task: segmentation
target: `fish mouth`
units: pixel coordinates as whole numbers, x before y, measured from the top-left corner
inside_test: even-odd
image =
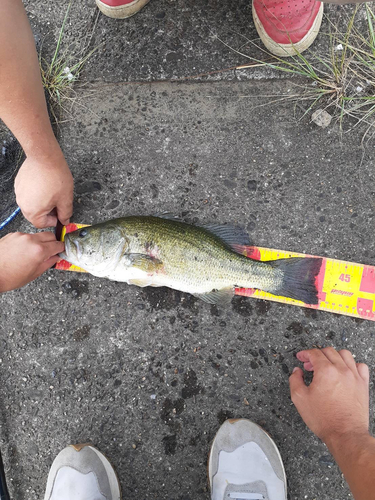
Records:
[[[74,260],[78,261],[82,256],[82,251],[78,241],[76,240],[70,241],[72,240],[68,237],[64,239],[65,247],[65,251],[59,254],[60,258],[61,258],[70,262],[73,263],[72,261]]]
[[[70,250],[69,239],[65,237],[64,242],[65,247],[64,252],[62,252],[58,254],[60,258],[68,261],[69,259],[69,248]]]
[[[73,243],[76,249],[76,256],[77,260],[80,260],[81,256],[82,258],[82,253],[81,248],[79,244],[78,240],[73,240]]]

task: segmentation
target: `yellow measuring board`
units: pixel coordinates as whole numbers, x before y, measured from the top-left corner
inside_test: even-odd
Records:
[[[300,301],[271,294],[257,289],[239,288],[235,290],[236,295],[247,296],[326,311],[375,321],[375,266],[371,266],[331,259],[323,257],[321,268],[316,280],[319,301],[318,305],[308,305]],[[243,255],[256,260],[267,261],[283,258],[300,257],[313,257],[304,254],[293,252],[251,246],[243,248]],[[56,269],[80,272],[87,272],[61,259],[56,265]],[[80,228],[88,226],[83,224],[70,224],[63,227],[59,238],[62,242],[66,234]]]
[[[316,284],[318,291],[319,305],[308,305],[293,299],[278,296],[256,289],[236,289],[236,295],[251,296],[258,298],[337,313],[375,321],[375,267],[332,259],[322,257],[321,268],[316,280]],[[264,261],[294,257],[312,257],[304,254],[257,247],[246,247],[244,254],[250,258]]]

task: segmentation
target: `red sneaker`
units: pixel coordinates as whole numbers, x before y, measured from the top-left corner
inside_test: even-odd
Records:
[[[130,17],[135,14],[145,6],[150,0],[96,0],[96,4],[103,14],[109,17],[122,19]]]
[[[317,0],[253,0],[252,9],[254,22],[259,35],[264,44],[269,51],[275,55],[284,57],[302,52],[308,48],[314,41],[319,31],[323,15],[323,3]]]

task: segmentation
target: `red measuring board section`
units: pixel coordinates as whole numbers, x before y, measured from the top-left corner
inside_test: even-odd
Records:
[[[322,258],[323,262],[319,274],[316,279],[316,285],[318,290],[319,304],[315,305],[307,305],[303,302],[288,298],[276,296],[260,290],[254,289],[237,288],[234,292],[238,295],[257,298],[337,313],[375,321],[375,267],[326,258]],[[300,257],[313,257],[304,254],[251,246],[243,248],[243,254],[252,259],[265,261],[283,258]],[[66,261],[62,260],[55,265],[56,269],[80,272],[86,271]],[[63,241],[65,234],[76,230],[87,225],[73,223],[62,228],[61,234],[56,236]]]

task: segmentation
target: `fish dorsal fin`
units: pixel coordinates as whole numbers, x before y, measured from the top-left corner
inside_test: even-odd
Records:
[[[153,214],[153,217],[162,218],[162,219],[178,221],[179,222],[184,222],[180,217],[175,215],[175,214],[167,212],[165,212],[161,213]]]
[[[123,258],[126,260],[126,264],[130,267],[135,267],[149,274],[159,271],[163,268],[163,262],[160,260],[151,256],[142,254],[138,254],[134,253],[135,254],[124,254]]]
[[[210,232],[214,234],[221,239],[231,248],[236,252],[242,254],[245,246],[251,245],[250,241],[249,236],[245,230],[238,226],[215,224],[205,224],[200,227],[202,227]]]
[[[219,290],[215,289],[210,292],[201,294],[195,294],[193,295],[210,304],[222,305],[224,306],[228,305],[231,301],[234,295],[234,287],[224,288]]]
[[[219,224],[211,223],[209,224],[198,224],[198,226],[203,228],[212,233],[216,236],[223,240],[231,249],[238,253],[243,254],[246,246],[250,246],[251,244],[248,233],[242,228],[238,226],[234,226],[229,224]],[[157,217],[169,220],[186,223],[185,221],[171,213],[167,213],[158,214],[154,216]]]

